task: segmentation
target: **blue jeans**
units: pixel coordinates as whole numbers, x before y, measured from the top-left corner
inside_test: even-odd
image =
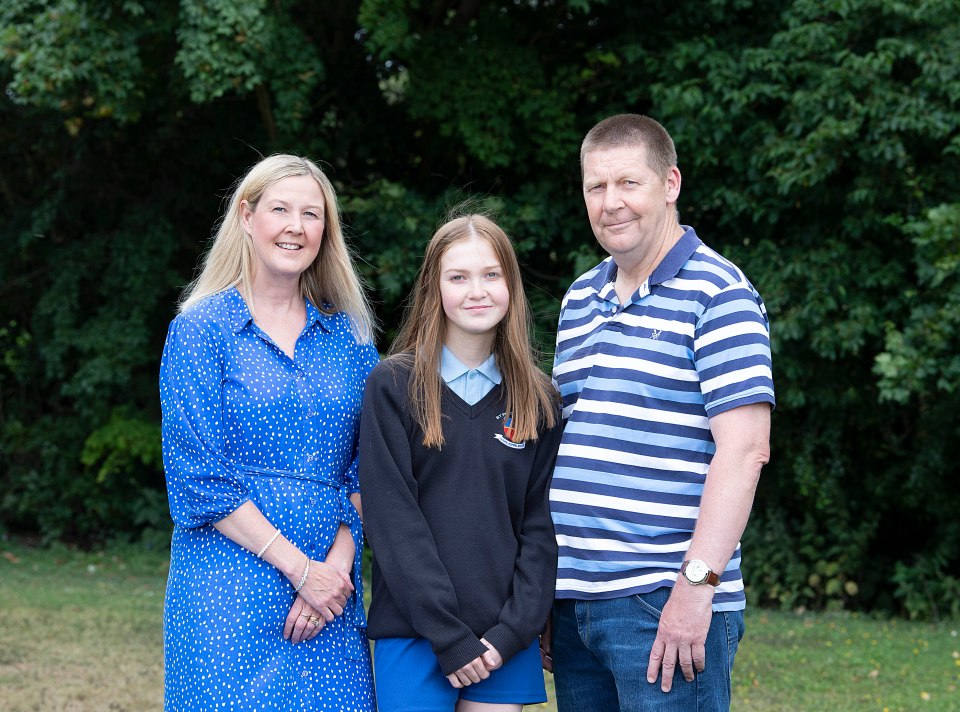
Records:
[[[734,659],[744,628],[742,611],[714,613],[707,639],[705,668],[691,683],[685,680],[678,664],[675,672],[672,691],[663,693],[659,682],[652,684],[645,681],[650,652],[657,632],[661,610],[670,596],[671,588],[661,588],[649,593],[604,600],[556,600],[553,611],[553,660],[558,712],[717,712],[730,710],[731,678]]]

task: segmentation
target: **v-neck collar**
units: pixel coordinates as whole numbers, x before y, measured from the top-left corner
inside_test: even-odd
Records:
[[[441,380],[443,391],[442,396],[448,400],[451,404],[466,415],[469,419],[474,419],[486,410],[493,404],[499,401],[502,391],[502,384],[495,385],[489,392],[473,405],[469,404],[458,395],[445,383]]]

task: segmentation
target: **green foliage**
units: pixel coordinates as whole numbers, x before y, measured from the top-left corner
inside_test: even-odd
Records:
[[[748,597],[753,604],[778,607],[783,610],[834,609],[857,605],[863,585],[869,594],[872,588],[886,582],[877,580],[876,572],[863,571],[863,561],[872,539],[876,534],[877,522],[852,522],[842,508],[835,508],[833,525],[827,527],[812,513],[807,513],[802,521],[793,522],[784,510],[773,510],[762,513],[753,520],[744,538],[744,566]],[[845,537],[836,537],[836,531],[845,531]],[[874,577],[863,581],[860,576]]]
[[[928,620],[957,619],[960,615],[960,577],[949,572],[953,552],[942,546],[930,554],[918,557],[914,564],[897,561],[890,581],[896,586],[895,594],[910,619]]]
[[[326,71],[316,49],[304,34],[301,22],[282,8],[292,3],[269,3],[265,0],[239,3],[229,0],[186,0],[181,3],[182,20],[177,30],[179,48],[175,60],[187,81],[191,100],[199,104],[208,103],[228,93],[244,94],[258,90],[259,110],[271,133],[276,133],[275,123],[282,127],[284,135],[301,129],[310,109],[311,97]],[[272,89],[276,109],[271,109],[266,96],[266,87]]]
[[[621,110],[649,113],[674,134],[684,178],[680,218],[745,271],[764,296],[771,316],[778,405],[773,424],[773,462],[765,469],[744,548],[751,599],[782,607],[882,607],[920,616],[944,615],[960,569],[960,543],[951,523],[960,504],[954,443],[960,440],[960,281],[957,273],[960,250],[960,2],[956,0],[710,0],[704,3],[564,1],[544,3],[402,0],[141,3],[130,0],[12,0],[0,5],[0,211],[0,527],[84,540],[164,530],[162,479],[156,452],[158,359],[179,289],[192,275],[228,187],[259,155],[286,149],[324,161],[341,198],[351,239],[384,326],[380,349],[389,347],[426,241],[448,208],[470,197],[494,212],[515,240],[535,317],[537,338],[548,359],[561,295],[573,279],[601,258],[585,217],[579,185],[578,143],[595,120]]]
[[[887,324],[885,351],[877,355],[875,370],[879,377],[880,398],[904,404],[914,397],[925,401],[948,396],[960,390],[960,202],[933,208],[924,215],[907,223],[903,231],[913,239],[918,284],[905,295],[910,316],[902,328],[892,323]]]
[[[228,91],[249,91],[264,81],[260,68],[271,44],[266,1],[238,3],[212,0],[197,0],[182,2],[182,21],[177,31],[180,48],[175,59],[190,86],[190,98],[198,104],[220,97]]]
[[[140,468],[151,468],[158,471],[162,466],[162,456],[160,444],[160,428],[156,422],[145,421],[137,417],[132,417],[121,409],[117,409],[111,416],[106,425],[91,433],[84,444],[80,459],[82,464],[88,467],[99,465],[95,481],[99,484],[106,482],[109,478],[126,476]]]
[[[138,81],[143,69],[137,43],[138,27],[147,11],[139,2],[84,2],[80,0],[18,0],[7,3],[0,13],[0,44],[9,60],[14,76],[7,86],[8,95],[16,102],[60,112],[68,116],[67,129],[74,134],[78,133],[83,117],[99,119],[112,118],[123,123],[136,122],[142,110],[143,91]]]

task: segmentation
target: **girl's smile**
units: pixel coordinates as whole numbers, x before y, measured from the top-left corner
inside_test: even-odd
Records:
[[[445,344],[456,353],[463,347],[473,352],[478,347],[484,347],[489,355],[497,327],[506,314],[510,299],[509,290],[496,254],[488,241],[478,237],[471,237],[454,242],[442,256],[440,262],[440,294],[446,321]]]

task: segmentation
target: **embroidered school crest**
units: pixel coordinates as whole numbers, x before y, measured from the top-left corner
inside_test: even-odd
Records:
[[[516,434],[516,430],[513,426],[513,419],[511,415],[505,418],[503,425],[503,431],[506,438],[512,442],[515,442]]]
[[[525,442],[515,442],[516,434],[516,430],[513,426],[513,417],[505,414],[498,415],[498,419],[503,419],[503,434],[497,433],[493,436],[503,444],[514,449],[521,449],[525,448]]]

